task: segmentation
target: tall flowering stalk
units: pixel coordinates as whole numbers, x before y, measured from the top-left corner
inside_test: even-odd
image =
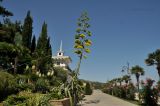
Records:
[[[87,12],[83,12],[80,17],[79,19],[78,17],[78,24],[77,22],[78,28],[76,30],[74,45],[74,49],[75,55],[76,53],[79,58],[79,61],[76,69],[74,73],[73,71],[72,82],[71,80],[72,89],[73,101],[73,105],[76,106],[80,99],[79,93],[81,93],[82,89],[79,87],[78,78],[81,62],[83,58],[87,58],[86,54],[90,53],[90,48],[88,48],[92,45],[92,41],[88,38],[92,36],[91,32],[88,29],[90,26],[88,22],[90,20],[87,14]]]
[[[86,55],[91,52],[89,47],[92,45],[92,41],[88,38],[90,38],[92,34],[91,33],[88,29],[90,26],[88,22],[90,20],[87,14],[87,12],[83,12],[80,17],[79,19],[78,17],[78,24],[77,22],[78,27],[76,31],[75,38],[75,42],[74,46],[75,52],[74,50],[75,54],[77,54],[79,58],[79,60],[76,71],[77,71],[78,75],[79,73],[80,67],[82,59],[87,57]]]

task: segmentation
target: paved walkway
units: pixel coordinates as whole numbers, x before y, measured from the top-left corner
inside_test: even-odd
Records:
[[[112,96],[104,93],[99,90],[94,90],[92,95],[88,96],[88,94],[84,99],[86,100],[82,102],[82,106],[138,106],[134,104],[128,102]]]

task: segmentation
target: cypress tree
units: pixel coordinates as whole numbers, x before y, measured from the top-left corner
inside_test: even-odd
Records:
[[[47,52],[46,53],[47,49],[47,40],[48,42],[47,37],[48,37],[47,32],[47,24],[44,22],[43,24],[41,33],[37,43],[37,50],[41,50],[45,52],[42,53],[46,54]]]
[[[38,67],[37,67],[41,72],[42,73],[46,73],[49,68],[48,66],[52,66],[48,64],[51,64],[51,57],[52,53],[51,55],[52,50],[51,52],[50,38],[48,37],[47,30],[47,24],[44,22],[42,26],[42,30],[39,38],[37,44],[36,51],[38,63]]]
[[[52,56],[52,48],[50,42],[50,36],[47,40],[47,54],[48,56]]]
[[[51,44],[50,44],[48,52],[48,56],[49,54],[52,58],[52,48]]]
[[[32,26],[33,21],[31,15],[30,16],[30,11],[28,11],[27,14],[26,18],[25,18],[22,32],[23,38],[22,36],[23,46],[24,46],[28,48],[29,50],[31,48],[31,44],[32,32],[33,27]]]
[[[34,53],[36,46],[36,38],[34,34],[31,44],[31,53]]]

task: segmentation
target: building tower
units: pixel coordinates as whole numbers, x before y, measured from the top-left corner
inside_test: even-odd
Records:
[[[57,51],[57,56],[64,56],[64,53],[62,49],[62,40],[60,46],[58,53]]]
[[[66,70],[71,68],[69,68],[69,63],[71,63],[71,58],[69,56],[65,56],[64,53],[62,46],[63,46],[62,43],[62,42],[61,40],[59,51],[58,50],[57,55],[52,57],[54,63],[54,67],[61,67]]]

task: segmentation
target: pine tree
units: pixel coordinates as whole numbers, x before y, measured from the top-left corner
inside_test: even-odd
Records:
[[[22,32],[23,38],[22,37],[23,45],[24,46],[30,49],[31,48],[31,44],[32,32],[33,27],[32,26],[33,21],[31,15],[30,16],[30,11],[28,11],[27,14],[26,18],[25,18]]]

